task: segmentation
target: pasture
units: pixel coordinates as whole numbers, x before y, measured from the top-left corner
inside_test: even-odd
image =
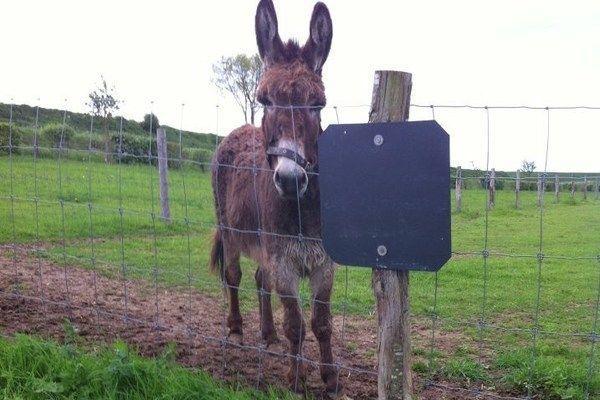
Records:
[[[522,395],[530,391],[543,399],[584,399],[587,390],[593,398],[600,398],[600,352],[593,344],[595,338],[590,335],[598,321],[597,308],[600,278],[600,202],[592,192],[586,200],[563,191],[557,204],[548,192],[543,217],[542,261],[540,265],[540,215],[535,192],[522,191],[521,208],[514,208],[514,192],[499,189],[495,207],[486,213],[486,191],[471,189],[463,191],[463,210],[452,215],[453,258],[438,274],[411,273],[411,307],[415,320],[413,335],[414,368],[419,382],[434,381],[500,393]],[[170,171],[172,223],[160,221],[156,168],[145,165],[110,165],[83,157],[81,161],[57,157],[34,160],[31,156],[0,157],[0,212],[1,304],[7,301],[4,295],[14,291],[35,296],[56,290],[58,298],[74,295],[43,282],[59,282],[58,273],[64,270],[65,279],[92,271],[104,282],[133,282],[148,293],[148,305],[153,305],[152,299],[189,296],[189,306],[215,306],[210,310],[187,309],[184,316],[200,315],[218,328],[224,315],[220,280],[207,269],[209,247],[215,221],[210,176],[192,163]],[[376,326],[370,269],[343,266],[337,270],[332,307],[335,315],[336,357],[371,370],[375,367]],[[243,316],[252,322],[257,312],[254,264],[244,259],[241,294]],[[183,362],[220,377],[220,361],[187,360]],[[20,330],[65,340],[65,333],[50,332],[25,322]],[[123,315],[122,296],[112,303],[104,292],[103,307]],[[170,305],[156,302],[156,317],[169,322]],[[357,376],[347,385],[372,386],[372,377]],[[71,320],[80,336],[86,337],[83,321]],[[238,371],[230,374],[230,379],[252,386]],[[301,293],[308,313],[310,296],[305,282]],[[115,337],[90,334],[90,338],[111,342]],[[91,296],[92,286],[74,284],[70,290],[80,287]],[[159,354],[165,340],[146,354]],[[0,331],[16,331],[1,320]],[[170,337],[179,349],[186,346],[174,337]],[[356,398],[369,398],[368,387]],[[246,327],[246,337],[259,334]],[[436,398],[431,388],[423,394]],[[235,358],[227,368],[235,371]],[[143,315],[152,320],[154,310]],[[179,374],[190,375],[169,364]],[[485,257],[486,237],[489,257]],[[280,315],[278,300],[273,301]],[[86,307],[96,306],[91,300]]]

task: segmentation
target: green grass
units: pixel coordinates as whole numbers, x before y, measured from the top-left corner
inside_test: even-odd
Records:
[[[489,383],[491,380],[490,376],[482,365],[470,359],[462,358],[449,360],[442,368],[442,374],[447,379],[465,381],[468,383],[475,382],[480,382]]]
[[[501,380],[508,388],[522,392],[526,392],[530,389],[544,399],[584,399],[588,389],[591,399],[597,399],[600,392],[600,374],[596,373],[590,376],[587,364],[581,364],[580,361],[590,355],[581,350],[575,351],[563,345],[555,346],[542,345],[538,350],[539,356],[531,370],[531,356],[529,352],[523,349],[502,353],[496,361],[496,367],[505,373]]]
[[[531,330],[537,310],[540,333],[535,337],[538,348],[565,350],[547,362],[565,376],[557,385],[578,399],[585,390],[580,377],[589,364],[591,342],[584,335],[592,331],[596,311],[600,274],[600,204],[592,192],[584,202],[579,192],[573,200],[565,191],[556,205],[551,193],[547,193],[543,222],[542,252],[545,257],[540,271],[537,258],[540,242],[540,213],[534,192],[521,192],[522,208],[514,209],[514,195],[510,190],[498,191],[496,206],[486,214],[484,190],[463,191],[463,211],[452,215],[454,257],[438,274],[437,304],[433,304],[435,275],[430,273],[411,273],[411,307],[418,320],[426,324],[433,310],[442,318],[437,327],[443,333],[456,334],[475,342],[480,338],[491,355],[484,357],[489,369],[485,371],[496,383],[504,376],[503,385],[511,390],[524,391],[523,379],[537,379],[538,363],[531,369],[532,339]],[[0,158],[0,222],[0,243],[42,241],[47,247],[46,256],[60,263],[89,267],[92,256],[91,236],[97,267],[107,274],[118,274],[123,253],[130,275],[150,279],[155,268],[159,270],[160,283],[167,285],[187,285],[189,275],[199,291],[214,295],[220,293],[220,283],[206,268],[214,215],[209,175],[191,167],[170,171],[172,224],[166,224],[150,215],[158,211],[156,169],[141,165],[118,166],[65,160],[61,161],[46,159],[33,163],[30,156],[13,157],[11,178],[9,158]],[[373,315],[374,306],[369,269],[344,267],[338,270],[333,297],[333,311],[339,313],[345,308],[352,315]],[[478,356],[478,346],[472,346],[474,351],[454,355],[444,354],[436,360],[447,379],[474,381],[483,374],[469,363]],[[242,305],[245,311],[256,308],[252,262],[243,259]],[[523,364],[495,362],[500,355],[521,354]],[[486,217],[488,222],[487,246],[492,255],[484,262]],[[577,363],[578,368],[562,368],[560,361]],[[600,350],[595,348],[596,372],[600,367]],[[486,329],[478,330],[474,323],[484,320]],[[153,257],[154,236],[157,240],[157,262]],[[124,211],[122,220],[118,212],[121,197]],[[309,295],[304,284],[302,294],[308,300]],[[36,182],[39,207],[35,208]],[[538,352],[542,368],[544,355]],[[14,206],[14,225],[10,206]],[[519,376],[518,371],[526,371],[526,376]],[[63,236],[66,242],[64,250],[61,244]],[[571,337],[572,332],[582,336]]]
[[[168,346],[163,356],[153,359],[139,357],[123,343],[118,343],[110,347],[88,348],[80,348],[74,344],[62,345],[23,335],[18,335],[12,339],[0,338],[0,397],[4,399],[25,399],[29,400],[42,399],[117,399],[121,400],[130,399],[200,399],[205,400],[216,399],[247,399],[268,400],[298,398],[281,391],[258,392],[253,390],[232,387],[216,382],[204,372],[189,370],[175,364],[173,350]]]

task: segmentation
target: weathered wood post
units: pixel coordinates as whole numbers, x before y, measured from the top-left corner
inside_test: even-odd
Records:
[[[582,189],[583,193],[583,199],[586,200],[587,200],[587,194],[588,188],[587,190],[588,182],[587,176],[584,176],[583,187]]]
[[[456,210],[457,212],[461,212],[462,206],[462,171],[461,166],[458,166],[456,170],[455,187],[455,196]]]
[[[537,203],[538,207],[541,207],[542,205],[542,201],[543,193],[544,187],[543,189],[542,175],[540,174],[538,174],[537,187]]]
[[[555,175],[554,187],[554,191],[555,203],[559,203],[560,184],[560,180],[558,174]]]
[[[496,187],[495,182],[496,174],[494,168],[492,168],[489,174],[488,191],[489,195],[488,196],[488,209],[494,208],[495,202]]]
[[[598,200],[600,199],[600,178],[598,177],[596,177],[595,182],[595,199]]]
[[[571,198],[574,198],[576,190],[576,187],[574,178],[572,176],[571,183]]]
[[[157,144],[158,166],[159,172],[160,194],[161,206],[161,217],[166,222],[170,222],[171,218],[169,202],[168,166],[168,156],[167,147],[166,132],[163,127],[159,127],[156,131],[157,139]]]
[[[378,322],[378,399],[383,400],[390,400],[395,399],[412,400],[412,392],[409,289],[409,272],[373,269],[372,278],[373,289],[377,304]],[[412,85],[412,74],[396,71],[376,71],[375,74],[369,123],[403,121],[408,120]]]
[[[515,186],[515,208],[519,209],[520,205],[520,197],[521,177],[521,171],[517,169],[516,173]]]

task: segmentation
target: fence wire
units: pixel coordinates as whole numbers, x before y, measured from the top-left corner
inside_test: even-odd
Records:
[[[115,150],[93,148],[95,116],[89,115],[89,140],[87,149],[69,148],[65,130],[67,123],[67,104],[65,100],[58,147],[40,146],[40,106],[35,107],[33,145],[13,145],[13,131],[17,126],[10,104],[8,145],[0,148],[8,151],[8,172],[0,176],[8,181],[8,193],[0,193],[0,200],[9,203],[10,241],[0,246],[11,253],[11,287],[0,286],[0,298],[40,303],[45,315],[49,307],[59,307],[73,324],[77,324],[76,311],[93,313],[96,334],[101,335],[102,319],[122,321],[128,332],[145,328],[145,340],[150,341],[167,333],[183,337],[191,352],[197,354],[198,340],[218,346],[220,353],[220,376],[252,381],[257,389],[265,385],[267,358],[293,361],[295,366],[295,389],[300,389],[301,363],[318,368],[325,366],[333,367],[339,378],[345,374],[362,377],[371,385],[376,381],[375,363],[368,365],[352,359],[352,350],[336,348],[338,362],[326,363],[313,359],[303,351],[302,340],[296,353],[274,350],[261,343],[251,344],[229,339],[227,313],[232,298],[227,292],[255,294],[260,299],[272,295],[271,291],[257,285],[256,289],[229,283],[224,268],[220,278],[209,281],[194,276],[194,269],[206,267],[194,263],[193,237],[198,230],[214,229],[256,236],[261,244],[264,236],[290,240],[321,242],[321,238],[303,235],[301,201],[297,198],[298,234],[267,231],[262,225],[257,182],[258,174],[275,172],[260,165],[255,152],[251,167],[184,159],[183,125],[185,106],[181,105],[176,155],[166,160],[179,167],[183,217],[172,216],[167,222],[157,213],[157,174],[154,170],[160,156],[154,153],[155,128],[151,117],[147,154],[130,154],[124,151],[123,117],[117,119],[118,140]],[[583,346],[588,344],[584,396],[588,400],[599,394],[594,384],[597,374],[597,348],[600,313],[600,242],[596,254],[545,254],[545,202],[550,144],[552,110],[600,110],[592,106],[557,107],[450,105],[430,105],[412,104],[417,108],[430,108],[433,120],[437,109],[465,109],[484,114],[485,124],[482,129],[486,144],[486,173],[467,177],[452,174],[451,179],[472,179],[482,186],[486,193],[483,208],[482,246],[480,250],[452,250],[453,257],[480,257],[481,293],[478,312],[466,319],[442,315],[440,299],[444,294],[443,273],[430,274],[426,281],[432,285],[429,310],[424,314],[430,325],[427,329],[426,371],[418,381],[420,388],[476,398],[512,399],[540,399],[536,376],[542,338],[558,338],[576,341]],[[449,379],[439,353],[446,351],[441,340],[442,331],[457,328],[462,332],[475,332],[477,365],[490,368],[490,340],[500,333],[528,336],[529,363],[525,387],[519,395],[509,392],[496,393],[484,384],[458,384]],[[544,171],[536,177],[493,176],[490,161],[493,111],[507,109],[545,111]],[[541,323],[545,273],[558,260],[596,264],[598,273],[595,300],[592,305],[590,330],[578,325],[575,331],[562,328],[544,330]],[[253,208],[259,222],[255,229],[227,226],[218,214],[216,220],[192,218],[190,211],[198,202],[190,198],[189,188],[195,186],[188,169],[195,166],[217,170],[226,169],[252,172]],[[496,181],[517,182],[537,182],[541,184],[536,252],[527,253],[494,251],[491,236],[493,207],[490,203],[490,186]],[[531,261],[535,266],[534,295],[530,316],[516,326],[494,322],[490,308],[489,286],[492,260],[503,259]],[[306,284],[295,293],[279,293],[279,298],[297,303],[302,331],[306,331],[304,303],[308,299],[313,308],[320,303],[332,307],[341,320],[340,334],[342,347],[351,343],[349,325],[352,314],[373,315],[373,308],[353,301],[353,283],[348,265],[337,270],[343,274],[342,288],[336,288],[342,300],[305,298]],[[128,248],[127,217],[147,219],[145,231],[150,239],[152,312],[143,318],[132,302],[131,287],[139,284],[136,280],[148,273],[148,267],[128,261],[128,252],[136,252],[136,248]],[[223,291],[220,303],[220,333],[215,335],[194,322],[194,298],[203,289]],[[160,261],[167,255],[161,253],[162,223],[183,225],[185,273],[165,268]],[[117,177],[102,177],[116,186],[117,207],[104,206],[96,201],[95,178],[104,174],[94,162],[97,157],[116,160]],[[81,185],[83,180],[65,175],[64,164],[68,153],[80,154],[85,162],[86,201],[72,201],[64,190],[67,185]],[[105,239],[95,223],[97,216],[117,214],[117,261],[99,256],[98,249]],[[83,209],[87,214],[87,256],[70,254],[68,246],[80,244],[68,236],[69,211]],[[57,207],[59,212],[58,253],[47,250],[41,230],[41,207]],[[91,302],[74,301],[70,274],[74,265],[87,266],[91,269]],[[56,158],[57,200],[42,198],[40,183],[48,179],[47,171],[40,171],[40,150]],[[574,196],[577,184],[586,186],[582,191],[587,197],[588,183],[595,185],[593,200],[599,200],[599,174],[576,176],[555,175],[555,198],[565,182]],[[167,323],[169,294],[180,289],[167,287],[172,279],[181,280],[185,299],[182,324]],[[100,295],[98,281],[104,276],[116,276],[122,281],[121,310]],[[34,231],[30,246],[17,234],[26,228],[20,225],[15,206],[33,204]],[[141,188],[145,185],[148,189],[147,208],[126,207],[125,186]],[[125,157],[146,162],[147,183],[126,177]],[[62,271],[62,288],[47,287],[45,258],[56,259]],[[34,259],[37,290],[28,294],[20,261],[30,256]],[[243,375],[244,366],[236,365],[236,350],[255,353],[256,373],[254,377]],[[29,196],[17,195],[17,179],[33,178],[33,191]],[[19,171],[15,159],[32,156],[33,173]],[[273,106],[290,112],[293,134],[296,140],[296,112],[306,106]],[[220,142],[219,106],[215,110],[215,152]],[[341,123],[340,110],[365,106],[333,106],[336,122]],[[260,145],[254,130],[252,146],[257,149]],[[214,184],[219,187],[219,172],[214,177]],[[61,293],[58,297],[51,294],[52,289]],[[362,334],[353,328],[352,335]],[[300,193],[297,179],[295,192]]]

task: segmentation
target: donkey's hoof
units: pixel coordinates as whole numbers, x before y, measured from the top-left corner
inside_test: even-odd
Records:
[[[232,344],[240,346],[243,345],[243,335],[240,333],[230,333],[227,338],[228,342],[232,343]]]

